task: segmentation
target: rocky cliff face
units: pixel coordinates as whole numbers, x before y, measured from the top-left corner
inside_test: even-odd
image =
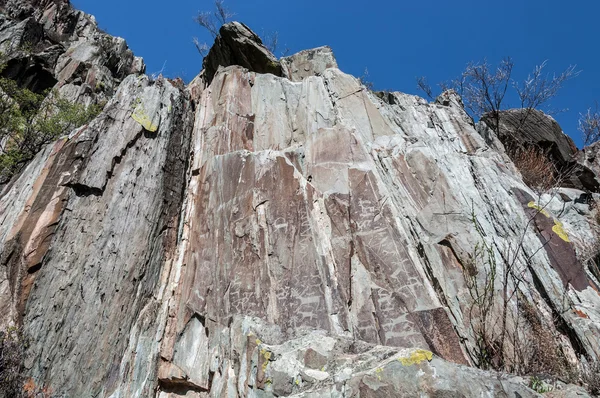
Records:
[[[109,100],[96,120],[47,147],[0,193],[0,325],[20,325],[30,342],[24,360],[27,375],[37,384],[67,397],[336,396],[537,396],[525,379],[474,369],[474,365],[536,370],[600,359],[600,284],[592,266],[582,262],[594,237],[596,211],[587,199],[595,194],[559,187],[540,194],[526,186],[492,131],[473,125],[455,94],[447,92],[434,103],[403,93],[371,93],[355,78],[339,70],[330,49],[323,47],[277,61],[242,23],[226,25],[205,61],[205,71],[187,87],[163,78],[153,81],[142,75],[143,65],[121,42],[98,31],[92,17],[73,10],[67,2],[1,3],[0,43],[22,38],[30,25],[39,33],[40,53],[26,56],[47,74],[38,75],[27,65],[14,74],[25,85],[38,80],[75,94],[72,100]],[[482,358],[481,336],[486,337],[497,352]],[[39,60],[56,45],[56,63]],[[561,397],[584,392],[572,386],[557,392]],[[98,75],[105,79],[107,91],[96,91]],[[113,43],[102,53],[102,42]]]

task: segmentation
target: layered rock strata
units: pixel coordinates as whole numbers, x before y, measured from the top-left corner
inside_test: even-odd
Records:
[[[405,93],[371,93],[355,78],[340,71],[329,48],[319,48],[278,60],[273,71],[273,57],[244,25],[235,23],[224,26],[204,65],[212,65],[186,88],[162,78],[154,81],[137,74],[141,61],[136,59],[114,72],[102,57],[84,64],[91,70],[107,67],[117,88],[96,120],[49,146],[0,194],[0,325],[20,324],[31,344],[26,349],[25,366],[34,383],[68,397],[337,396],[537,396],[524,379],[477,370],[477,322],[483,315],[473,308],[473,284],[487,283],[493,265],[491,329],[504,314],[517,314],[528,308],[529,323],[517,324],[518,315],[505,317],[523,341],[538,342],[538,324],[548,325],[544,346],[531,342],[532,349],[557,350],[575,366],[581,359],[600,360],[600,300],[597,275],[578,258],[594,235],[595,208],[579,200],[585,192],[559,188],[540,195],[528,188],[490,130],[484,140],[465,112],[457,95],[448,91],[435,104]],[[4,4],[8,26],[30,20],[46,27],[43,17],[67,5],[54,1],[20,13]],[[90,36],[66,29],[70,49]],[[66,15],[80,15],[76,25],[95,26],[90,18],[71,10]],[[584,393],[572,386],[558,392],[564,395]],[[514,355],[519,347],[506,344],[506,356]],[[487,247],[484,258],[475,254]]]

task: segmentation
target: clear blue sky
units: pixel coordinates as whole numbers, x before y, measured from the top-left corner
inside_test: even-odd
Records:
[[[547,72],[558,72],[575,63],[582,74],[568,82],[551,105],[555,109],[569,109],[554,116],[580,148],[582,143],[577,130],[578,115],[600,99],[600,54],[597,43],[598,35],[596,26],[600,12],[600,0],[583,0],[568,2],[561,0],[456,0],[452,1],[356,0],[335,1],[317,0],[288,1],[274,0],[227,0],[226,5],[236,13],[235,19],[245,23],[258,33],[279,31],[280,47],[288,47],[293,52],[326,44],[332,47],[341,69],[356,76],[361,76],[366,67],[376,88],[417,94],[415,77],[425,75],[432,84],[458,76],[467,63],[485,58],[495,63],[505,56],[511,56],[515,62],[515,77],[522,79],[537,64],[548,60]],[[99,26],[111,34],[124,37],[137,55],[144,57],[149,74],[164,68],[166,76],[181,76],[188,82],[201,70],[201,60],[190,39],[195,36],[210,44],[213,40],[194,23],[193,18],[198,11],[213,9],[211,0],[117,0],[71,0],[76,7],[96,16]]]

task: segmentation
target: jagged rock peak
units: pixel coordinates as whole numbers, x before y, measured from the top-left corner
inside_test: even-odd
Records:
[[[69,1],[33,0],[0,0],[0,49],[5,67],[1,74],[16,81],[23,86],[37,92],[52,88],[57,89],[63,97],[73,101],[85,103],[95,103],[108,100],[114,93],[119,83],[130,74],[140,74],[146,70],[142,58],[136,57],[128,47],[124,39],[111,36],[99,29],[94,17],[73,8]]]
[[[239,22],[230,22],[222,26],[216,39],[212,47],[203,62],[204,75],[207,83],[211,83],[219,67],[226,67],[232,65],[239,65],[251,71],[259,73],[270,73],[278,76],[282,76],[281,64],[277,59],[264,45],[260,37],[244,24]]]

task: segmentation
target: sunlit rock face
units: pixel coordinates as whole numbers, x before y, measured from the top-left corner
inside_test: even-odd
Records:
[[[68,397],[86,397],[357,396],[537,396],[525,379],[479,370],[477,323],[485,321],[489,329],[498,330],[503,322],[513,332],[504,348],[506,358],[516,358],[523,342],[540,359],[560,349],[561,359],[576,365],[581,358],[600,359],[600,302],[598,276],[584,260],[594,234],[596,211],[591,204],[594,194],[560,186],[542,194],[527,187],[492,130],[473,125],[456,93],[446,92],[433,104],[410,94],[369,92],[357,79],[340,71],[330,48],[323,47],[276,60],[243,24],[229,24],[240,40],[216,39],[210,75],[205,71],[186,87],[163,78],[152,81],[140,74],[139,58],[113,72],[105,55],[78,60],[93,70],[109,68],[115,86],[103,111],[94,121],[47,147],[0,193],[0,326],[19,325],[29,340],[23,363],[32,383]],[[32,19],[48,33],[62,29],[72,57],[97,33],[92,18],[53,1],[25,8],[5,3],[0,37],[13,37],[3,28]],[[42,18],[57,10],[79,16],[75,32]],[[487,286],[492,310],[487,314],[473,304],[473,284]],[[559,394],[586,394],[573,385]],[[49,72],[58,83],[62,69]],[[270,61],[277,71],[262,70]]]

